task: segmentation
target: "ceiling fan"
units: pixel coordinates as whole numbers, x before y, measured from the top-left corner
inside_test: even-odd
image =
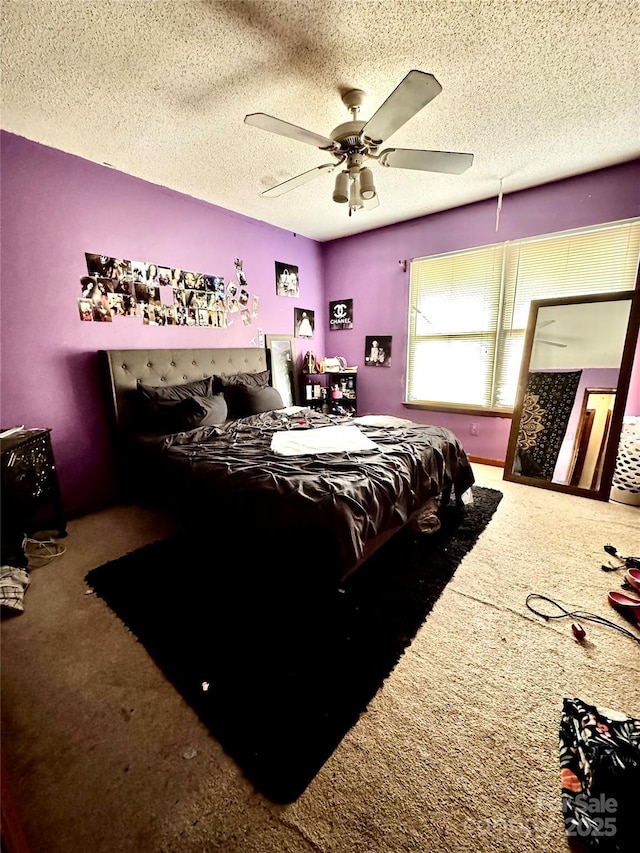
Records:
[[[550,339],[538,337],[537,332],[541,329],[553,324],[556,322],[553,318],[548,320],[539,322],[536,326],[535,331],[535,342],[553,346],[561,348],[566,348],[567,344],[559,341],[555,341]]]
[[[326,137],[263,113],[253,113],[245,116],[244,123],[317,147],[332,154],[334,161],[323,164],[265,190],[261,195],[265,197],[277,197],[340,167],[344,167],[336,177],[333,199],[336,203],[349,203],[349,215],[359,209],[372,209],[380,203],[371,170],[365,164],[368,159],[376,160],[381,166],[453,174],[460,174],[472,165],[474,155],[467,153],[395,148],[379,149],[383,142],[439,94],[443,89],[434,76],[419,70],[411,70],[367,122],[358,120],[358,114],[367,94],[361,89],[351,89],[341,97],[353,118],[337,127]]]

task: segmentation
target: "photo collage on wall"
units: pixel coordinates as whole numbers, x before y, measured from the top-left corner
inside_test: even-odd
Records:
[[[258,314],[259,296],[251,295],[241,259],[234,259],[235,278],[226,282],[222,276],[204,274],[151,263],[119,259],[107,256],[85,253],[88,275],[81,278],[81,295],[78,299],[79,316],[82,321],[109,322],[116,316],[141,317],[143,325],[163,326],[168,325],[201,326],[224,329],[232,324],[234,314],[239,313],[244,325],[249,325]]]

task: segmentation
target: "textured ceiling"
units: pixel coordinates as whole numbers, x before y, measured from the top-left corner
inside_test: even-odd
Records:
[[[128,2],[45,0],[2,0],[2,129],[321,241],[355,233],[497,195],[502,178],[504,193],[627,160],[640,155],[640,5],[630,0],[457,0],[352,2],[341,0],[259,0],[255,2]],[[412,68],[433,73],[443,92],[391,136],[388,146],[472,152],[475,164],[463,175],[447,175],[372,166],[381,205],[348,217],[347,206],[332,202],[333,177],[327,174],[278,198],[261,198],[261,191],[332,159],[325,151],[243,124],[245,113],[263,112],[326,136],[350,116],[340,97],[345,89],[362,88],[368,95],[359,117],[368,119]]]

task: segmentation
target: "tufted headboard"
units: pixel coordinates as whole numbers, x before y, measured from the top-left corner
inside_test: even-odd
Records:
[[[267,350],[258,347],[245,348],[191,349],[144,349],[102,350],[98,351],[99,364],[107,392],[107,402],[110,409],[111,424],[116,437],[126,434],[133,425],[135,393],[138,381],[148,385],[173,385],[200,379],[216,374],[233,374],[241,372],[260,372],[267,369]]]

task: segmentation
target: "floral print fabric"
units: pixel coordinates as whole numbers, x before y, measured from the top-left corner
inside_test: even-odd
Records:
[[[582,372],[583,371],[533,371],[529,373],[516,446],[515,472],[523,475],[551,481],[573,408]]]
[[[626,853],[640,849],[640,832],[637,815],[640,792],[640,720],[615,711],[589,705],[579,699],[565,698],[559,732],[560,764],[563,815],[568,838],[580,841],[592,848],[613,853]]]

